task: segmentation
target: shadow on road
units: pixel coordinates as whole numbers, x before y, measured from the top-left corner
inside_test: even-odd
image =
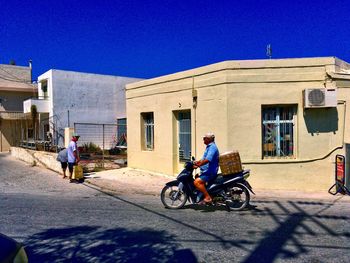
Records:
[[[145,229],[138,231],[131,231],[123,228],[107,229],[107,230],[92,226],[82,226],[80,227],[50,229],[32,236],[26,241],[26,250],[28,254],[29,262],[113,262],[197,262],[196,257],[190,249],[180,249],[173,236],[164,231],[156,231],[149,229]]]
[[[257,205],[251,206],[244,211],[239,211],[240,217],[246,214],[257,215],[264,221],[271,219],[277,227],[274,229],[264,228],[263,223],[261,229],[256,232],[249,231],[250,239],[245,235],[241,238],[227,237],[227,233],[223,236],[219,233],[209,231],[166,215],[109,193],[104,192],[96,188],[86,185],[88,187],[104,193],[116,199],[173,222],[181,225],[182,227],[194,230],[209,237],[210,241],[206,238],[202,240],[197,239],[196,243],[202,242],[207,244],[212,243],[220,243],[223,249],[241,249],[245,255],[240,262],[248,263],[252,262],[267,263],[271,263],[277,260],[289,259],[296,260],[310,256],[312,259],[312,251],[325,249],[330,250],[343,256],[350,252],[350,247],[347,245],[350,240],[350,232],[346,231],[340,232],[328,226],[326,221],[330,219],[335,220],[339,220],[339,224],[343,224],[350,219],[348,216],[328,215],[321,215],[324,211],[330,209],[335,203],[324,202],[286,201],[288,202],[257,200],[253,203]],[[316,238],[323,237],[332,238],[337,245],[311,244],[305,244],[302,239],[306,236]],[[176,249],[171,246],[175,241],[175,237],[168,236],[163,232],[160,238],[167,241],[162,245],[168,245],[173,251],[175,256]],[[184,254],[192,254],[188,259],[186,255],[185,262],[197,262],[188,260],[192,258],[196,260],[194,256],[191,251],[185,251]],[[142,248],[143,243],[141,238],[141,242],[137,247]],[[266,204],[261,209],[258,204]],[[175,260],[169,260],[165,262],[178,262]],[[195,209],[190,205],[186,207],[191,209]],[[160,250],[154,253],[164,253],[164,252]],[[316,208],[312,210],[308,211],[311,207]]]
[[[220,205],[222,206],[216,205],[209,205],[191,204],[187,204],[189,205],[185,205],[182,209],[191,209],[202,212],[209,212],[224,211],[231,212],[226,206],[227,205]],[[255,207],[258,207],[254,205],[250,205],[250,204],[245,208],[240,211],[251,211],[255,210],[256,212],[260,211]],[[235,211],[231,211],[233,212]]]
[[[7,158],[5,157],[10,156],[10,154],[8,153],[0,153],[0,158]]]
[[[208,212],[223,211],[227,211],[227,210],[226,206],[222,206],[206,205],[205,205],[194,204],[184,205],[183,209],[191,209],[202,212]]]
[[[289,259],[296,259],[303,255],[307,255],[311,249],[332,249],[342,254],[350,252],[350,247],[340,244],[329,247],[319,244],[311,245],[302,243],[302,237],[309,236],[316,238],[321,235],[326,236],[330,236],[336,239],[342,240],[350,237],[350,232],[337,232],[319,219],[326,220],[330,219],[344,222],[350,219],[348,216],[324,216],[320,214],[331,207],[333,203],[306,201],[287,201],[288,206],[278,201],[258,201],[255,203],[268,203],[272,206],[277,206],[280,210],[282,214],[278,215],[269,208],[265,208],[264,211],[259,211],[259,214],[267,216],[273,219],[277,226],[275,230],[266,232],[255,248],[246,258],[243,263],[259,262],[260,263],[273,263],[277,258],[286,260]],[[309,206],[314,206],[318,207],[317,212],[313,213],[306,212]],[[321,230],[321,232],[315,230],[312,225]],[[293,244],[286,248],[288,242]],[[317,260],[312,260],[312,262],[322,262]],[[339,262],[343,262],[341,258]],[[250,234],[256,234],[252,232]]]

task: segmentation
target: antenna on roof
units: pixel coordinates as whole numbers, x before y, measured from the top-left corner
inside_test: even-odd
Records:
[[[266,48],[266,54],[269,59],[273,58],[272,57],[272,49],[271,44],[268,44]]]

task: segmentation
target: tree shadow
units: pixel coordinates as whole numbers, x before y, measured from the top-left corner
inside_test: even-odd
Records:
[[[311,252],[317,249],[332,249],[337,253],[339,252],[343,261],[344,255],[350,251],[350,247],[342,244],[330,246],[326,244],[305,244],[303,240],[305,236],[316,238],[327,236],[340,240],[350,238],[350,232],[340,232],[329,227],[324,220],[341,220],[340,223],[350,219],[348,216],[329,215],[323,215],[324,211],[332,207],[334,203],[318,201],[286,201],[254,200],[255,205],[250,206],[246,211],[238,211],[241,216],[246,214],[257,215],[264,220],[272,220],[277,227],[272,230],[268,224],[265,229],[264,222],[259,229],[255,231],[249,231],[249,236],[257,236],[261,239],[252,238],[226,238],[219,232],[212,232],[177,219],[114,195],[109,193],[103,192],[118,200],[139,208],[147,212],[179,224],[185,228],[189,228],[212,239],[211,243],[221,244],[222,248],[226,250],[233,248],[243,250],[246,254],[239,262],[249,263],[253,262],[266,263],[276,262],[276,260],[296,260],[307,257],[313,258]],[[208,245],[208,239],[196,239],[196,242],[204,242]],[[196,209],[188,204],[185,208],[190,209]],[[186,257],[184,262],[192,262]],[[178,262],[170,259],[165,262]],[[308,210],[312,207],[313,208],[309,213]],[[145,262],[152,262],[149,259]],[[88,187],[95,189],[89,185]],[[98,191],[103,191],[96,189]]]
[[[83,226],[79,227],[74,227],[53,229],[49,229],[34,235],[25,240],[27,254],[30,262],[108,262],[197,262],[195,255],[190,249],[181,249],[174,239],[176,238],[165,231],[157,231],[149,229],[145,229],[132,231],[124,228],[106,229],[108,230],[93,226]]]

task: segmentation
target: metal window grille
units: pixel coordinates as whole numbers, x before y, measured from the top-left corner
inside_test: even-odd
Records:
[[[179,135],[179,157],[180,161],[187,161],[191,159],[191,116],[190,112],[179,112],[178,115]]]
[[[294,118],[296,110],[296,106],[288,106],[286,107],[267,107],[263,108],[262,113],[262,125],[263,147],[263,157],[294,157]]]
[[[126,138],[127,132],[127,125],[126,118],[122,118],[124,119],[117,119],[117,134],[118,142],[123,140],[123,138]],[[126,145],[126,139],[125,141],[125,147]]]
[[[144,145],[145,149],[149,150],[153,150],[154,148],[154,122],[153,113],[145,113],[143,114],[144,128]]]

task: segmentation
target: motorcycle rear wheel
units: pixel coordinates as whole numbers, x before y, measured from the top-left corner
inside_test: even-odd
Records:
[[[226,193],[227,197],[226,204],[229,209],[235,211],[244,210],[242,209],[246,208],[249,203],[250,199],[250,195],[248,190],[244,187],[240,185],[234,185],[234,186],[228,189]]]
[[[182,208],[185,204],[188,198],[186,193],[179,189],[177,185],[173,186],[166,186],[162,189],[161,194],[161,200],[163,204],[166,208],[173,209],[178,209]]]

